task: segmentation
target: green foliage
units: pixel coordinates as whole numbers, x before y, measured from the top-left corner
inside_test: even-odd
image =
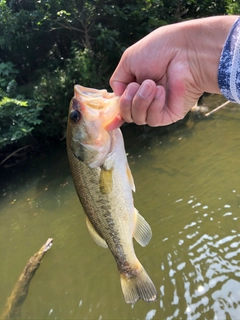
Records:
[[[239,1],[233,0],[229,2],[227,9],[227,13],[230,14],[235,15],[239,15],[240,13],[240,5]]]
[[[35,125],[42,123],[37,117],[41,109],[38,105],[36,108],[36,103],[31,101],[23,101],[16,99],[12,99],[5,96],[0,102],[0,149],[6,146],[21,140],[31,133]]]
[[[17,73],[18,73],[13,64],[9,61],[5,63],[0,63],[0,149],[7,146],[20,141],[28,135],[29,135],[35,126],[41,122],[38,118],[40,110],[42,109],[40,105],[36,105],[36,101],[30,100],[25,100],[24,97],[16,93],[17,84],[14,78]]]
[[[4,88],[8,86],[8,85],[12,80],[12,79],[18,72],[15,68],[13,64],[9,61],[5,63],[4,62],[0,63],[0,88]]]

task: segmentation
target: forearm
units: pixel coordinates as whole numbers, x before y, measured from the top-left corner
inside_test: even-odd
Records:
[[[238,16],[219,16],[215,17],[212,17],[195,20],[187,22],[185,28],[189,43],[188,48],[189,61],[191,61],[192,74],[195,76],[195,80],[201,90],[206,92],[217,93],[221,93],[218,82],[218,72],[220,59],[223,48],[229,33],[234,23],[238,18]]]

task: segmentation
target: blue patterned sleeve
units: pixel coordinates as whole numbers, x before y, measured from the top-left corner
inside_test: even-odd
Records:
[[[222,51],[218,71],[218,84],[221,91],[224,96],[229,100],[235,102],[240,103],[240,18],[238,18],[230,30],[229,34]]]

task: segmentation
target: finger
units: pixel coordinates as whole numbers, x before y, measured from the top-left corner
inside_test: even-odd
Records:
[[[156,91],[156,86],[155,82],[149,79],[144,81],[143,81],[133,100],[132,107],[132,118],[135,123],[139,125],[146,124],[147,112],[148,108],[151,104],[154,98]]]
[[[150,126],[154,127],[162,125],[166,125],[170,123],[168,117],[166,119],[166,113],[164,108],[165,104],[165,98],[166,96],[164,87],[160,86],[157,86],[155,96],[147,111],[146,123]]]
[[[127,87],[120,99],[120,113],[123,120],[127,122],[133,122],[132,115],[132,110],[131,112],[132,106],[132,102],[134,97],[140,86],[138,83],[134,82],[131,82]]]

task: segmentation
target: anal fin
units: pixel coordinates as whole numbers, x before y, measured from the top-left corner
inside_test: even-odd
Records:
[[[86,224],[89,232],[91,236],[95,243],[104,248],[108,248],[108,246],[106,242],[97,232],[90,221],[88,217],[86,217]]]

